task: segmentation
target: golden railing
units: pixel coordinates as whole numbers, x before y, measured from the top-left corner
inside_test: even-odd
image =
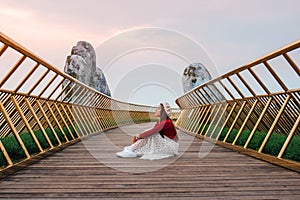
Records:
[[[154,107],[131,104],[118,101],[106,96],[68,76],[49,64],[0,32],[0,123],[0,161],[1,167],[0,172],[9,174],[8,170],[18,165],[21,166],[28,161],[28,163],[44,155],[48,152],[55,151],[77,141],[81,138],[112,128],[127,124],[149,121],[153,118]]]
[[[300,61],[300,41],[298,41],[226,74],[207,82],[178,98],[176,101],[182,111],[175,126],[193,135],[248,154],[257,157],[285,166],[289,166],[300,171],[300,136],[300,129],[299,125],[300,115],[300,69],[296,63]]]

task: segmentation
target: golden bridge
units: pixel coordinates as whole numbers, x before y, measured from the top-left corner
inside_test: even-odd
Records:
[[[146,171],[156,164],[156,161],[139,161],[138,164],[130,165],[133,159],[110,158],[115,152],[116,148],[120,149],[130,141],[130,135],[124,134],[124,130],[135,135],[144,129],[136,124],[150,125],[154,119],[154,108],[150,106],[138,105],[118,101],[104,95],[63,73],[2,33],[0,37],[0,163],[0,198],[38,198],[43,199],[54,198],[85,199],[89,198],[100,199],[228,199],[300,199],[300,129],[299,125],[300,115],[300,72],[299,68],[300,56],[300,41],[295,42],[221,76],[207,82],[176,99],[179,109],[174,109],[173,119],[179,131],[180,143],[180,156],[160,161],[168,163],[158,169]],[[84,146],[87,141],[93,150],[102,153],[108,162],[101,162]],[[103,142],[104,137],[112,143]]]

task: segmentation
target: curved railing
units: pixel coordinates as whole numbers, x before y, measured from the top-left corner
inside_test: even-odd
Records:
[[[6,36],[0,32],[0,156],[1,176],[11,173],[14,168],[21,167],[53,152],[93,134],[122,125],[153,120],[154,107],[126,103],[115,100],[98,92],[63,73]],[[176,100],[181,110],[180,117],[178,109],[173,109],[172,117],[176,122],[177,127],[201,138],[205,138],[217,143],[278,164],[281,161],[291,160],[296,162],[288,163],[291,168],[299,170],[300,155],[299,150],[300,91],[299,68],[296,63],[300,61],[300,41],[297,42],[261,58],[251,63],[206,83],[185,94]]]
[[[61,72],[49,64],[3,34],[0,33],[0,131],[0,163],[1,167],[0,172],[6,171],[16,165],[23,165],[25,161],[34,160],[48,152],[56,150],[62,147],[73,143],[86,136],[119,126],[127,124],[149,121],[153,119],[154,107],[131,104],[118,101],[104,95]]]
[[[300,61],[300,40],[296,42],[226,74],[207,82],[178,98],[176,101],[182,111],[176,123],[177,127],[198,137],[207,139],[227,147],[232,148],[269,161],[278,162],[290,160],[297,161],[283,165],[292,165],[299,170],[300,152],[300,129],[299,125],[300,115],[300,72],[299,67],[296,63]]]

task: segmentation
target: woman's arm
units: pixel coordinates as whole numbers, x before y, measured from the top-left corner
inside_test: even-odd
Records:
[[[160,130],[161,131],[163,129],[165,122],[160,122],[162,123],[157,123],[154,127],[148,130],[143,132],[144,133],[138,134],[138,138],[140,139],[141,138],[145,138],[155,134],[158,134]]]

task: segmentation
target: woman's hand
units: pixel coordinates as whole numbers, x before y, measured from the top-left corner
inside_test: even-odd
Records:
[[[139,138],[140,140],[139,136],[133,136],[132,139],[132,144],[135,143]]]

